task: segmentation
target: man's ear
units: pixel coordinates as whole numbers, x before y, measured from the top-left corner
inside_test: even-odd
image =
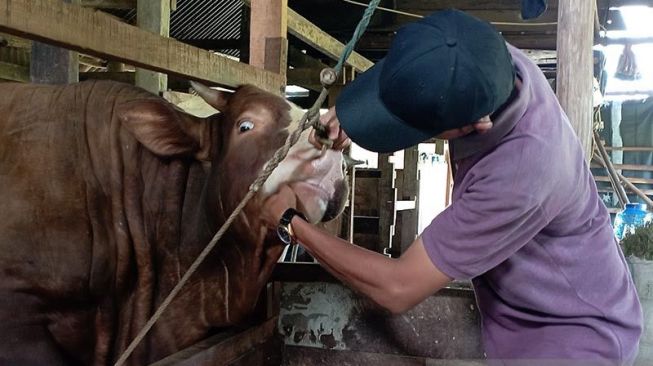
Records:
[[[191,116],[176,109],[168,102],[154,98],[131,101],[117,107],[117,115],[123,126],[128,131],[142,144],[149,150],[162,157],[181,156],[192,156],[201,160],[208,160],[210,148],[210,130],[207,120]]]
[[[229,101],[231,93],[223,92],[218,90],[212,89],[202,84],[192,81],[190,83],[192,87],[204,101],[210,105],[214,108],[221,112],[225,111]]]

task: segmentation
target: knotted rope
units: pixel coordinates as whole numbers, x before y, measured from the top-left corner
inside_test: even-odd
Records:
[[[381,0],[372,0],[367,7],[350,40],[344,49],[335,67],[331,70],[321,73],[323,87],[317,99],[310,109],[303,115],[297,128],[288,137],[284,145],[276,151],[272,158],[267,162],[263,170],[257,178],[250,186],[249,190],[212,239],[193,262],[177,284],[168,295],[132,341],[113,366],[122,366],[137,346],[147,334],[185,284],[216,245],[229,227],[247,204],[256,194],[274,170],[286,156],[291,148],[299,139],[302,132],[311,126],[315,128],[317,134],[323,141],[328,140],[324,126],[319,121],[319,110],[328,95],[328,88],[337,78],[341,73],[344,63],[350,56],[355,45],[362,35],[369,24],[370,19]]]

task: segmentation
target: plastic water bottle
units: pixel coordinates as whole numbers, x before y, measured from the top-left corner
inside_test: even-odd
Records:
[[[618,213],[617,214],[614,221],[614,231],[615,235],[619,241],[628,233],[633,233],[637,227],[641,226],[649,222],[653,219],[653,215],[647,211],[647,207],[646,204],[638,203],[627,203],[625,209]]]

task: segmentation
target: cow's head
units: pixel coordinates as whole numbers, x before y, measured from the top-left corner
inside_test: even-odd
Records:
[[[198,118],[178,110],[170,104],[157,99],[141,101],[122,109],[122,124],[149,150],[162,157],[182,157],[203,161],[207,167],[207,177],[200,209],[205,212],[206,226],[212,235],[236,207],[266,163],[285,142],[289,134],[296,128],[303,113],[298,107],[279,97],[248,85],[238,88],[235,93],[226,93],[195,84],[194,87],[205,101],[221,113],[205,118]],[[209,323],[230,323],[245,315],[254,305],[260,290],[267,280],[283,249],[274,231],[267,228],[260,219],[261,208],[268,196],[276,191],[281,184],[288,184],[296,194],[299,208],[312,222],[325,221],[333,218],[342,211],[348,193],[343,172],[344,162],[342,152],[331,150],[322,152],[308,143],[308,129],[267,181],[257,196],[247,205],[215,252],[218,269],[223,267],[228,278],[224,290],[228,295],[223,300],[227,310],[225,316],[217,314]]]
[[[273,156],[274,152],[284,144],[288,136],[298,125],[303,111],[290,102],[252,86],[242,86],[233,94],[218,91],[193,83],[194,87],[206,102],[221,112],[219,124],[222,138],[220,152],[214,151],[213,163],[221,167],[213,171],[222,189],[221,193],[226,214],[231,211],[245,194],[250,185],[258,175],[267,161]],[[289,184],[297,195],[299,208],[312,222],[325,221],[332,219],[342,211],[346,198],[346,186],[343,173],[344,161],[342,153],[334,150],[320,151],[308,142],[309,130],[305,130],[297,143],[293,146],[288,155],[272,174],[257,197],[256,203],[249,207],[257,209],[251,216],[258,216],[259,205],[282,184]]]

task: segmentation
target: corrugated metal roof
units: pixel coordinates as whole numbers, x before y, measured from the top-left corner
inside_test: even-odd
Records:
[[[177,0],[177,10],[171,13],[170,36],[180,40],[225,40],[240,39],[243,2],[239,0]],[[136,10],[113,10],[109,12],[129,23],[134,24],[136,19]],[[232,56],[239,57],[240,49],[224,49],[219,52]]]
[[[240,37],[240,27],[242,15],[242,2],[238,0],[178,0],[177,9],[171,16],[171,36],[178,39],[208,39],[212,40],[221,39],[236,39]]]

